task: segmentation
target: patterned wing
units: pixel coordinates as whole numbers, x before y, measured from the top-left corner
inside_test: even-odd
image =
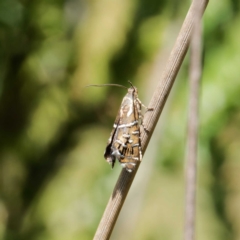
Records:
[[[112,169],[113,168],[116,160],[117,155],[116,157],[113,153],[112,155],[113,142],[115,141],[117,134],[117,125],[118,127],[120,117],[119,114],[118,114],[115,120],[113,127],[113,129],[108,140],[107,146],[104,153],[104,157],[108,163],[112,165]]]
[[[104,156],[109,163],[114,167],[116,159],[118,159],[122,166],[126,168],[127,171],[131,172],[135,167],[137,161],[141,161],[142,157],[141,146],[140,134],[139,119],[141,107],[137,97],[137,90],[134,88],[129,89],[127,95],[123,99],[119,113],[115,121],[113,130],[110,136],[106,150]]]
[[[123,102],[122,107],[120,111],[120,116],[119,122],[116,129],[115,136],[112,143],[112,147],[113,153],[116,153],[116,157],[122,165],[124,167],[130,172],[135,168],[136,162],[141,160],[142,156],[141,149],[140,133],[139,120],[138,122],[139,117],[139,113],[137,105],[133,100],[135,99],[125,98]]]

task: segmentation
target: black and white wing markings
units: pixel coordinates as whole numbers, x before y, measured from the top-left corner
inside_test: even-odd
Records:
[[[127,171],[131,172],[134,170],[136,163],[142,159],[141,140],[140,136],[140,132],[141,108],[142,104],[138,98],[137,89],[133,86],[128,89],[128,93],[126,95],[123,99],[119,112],[114,124],[105,152],[104,156],[107,162],[112,165],[112,169],[117,158],[121,164]]]

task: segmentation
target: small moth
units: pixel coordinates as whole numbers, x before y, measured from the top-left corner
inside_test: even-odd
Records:
[[[142,120],[141,107],[144,106],[141,102],[138,97],[138,93],[137,88],[133,86],[130,81],[131,86],[123,99],[121,104],[120,109],[114,123],[112,132],[111,132],[104,155],[106,161],[114,167],[116,159],[120,162],[123,168],[130,172],[134,170],[137,162],[142,160],[141,138],[140,135],[140,125],[142,124]]]
[[[138,93],[137,88],[133,86],[130,81],[131,86],[123,99],[121,104],[120,109],[114,123],[112,131],[108,140],[107,146],[105,150],[104,157],[113,169],[116,159],[121,163],[122,167],[126,169],[128,172],[132,172],[135,168],[137,162],[142,160],[141,138],[140,135],[140,125],[142,125],[142,116],[141,111],[142,105],[148,110],[152,110],[144,106],[138,97]],[[106,86],[116,86],[124,88],[127,88],[123,86],[116,84],[104,84],[102,85],[87,85],[90,86],[99,86],[97,87]]]

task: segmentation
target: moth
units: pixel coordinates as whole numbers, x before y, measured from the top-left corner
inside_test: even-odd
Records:
[[[128,172],[132,172],[135,168],[137,162],[142,160],[141,138],[140,135],[140,126],[142,123],[142,118],[141,109],[143,105],[138,97],[138,89],[129,82],[131,86],[123,99],[121,104],[120,109],[114,123],[112,132],[111,132],[104,155],[106,160],[113,168],[115,163],[116,159],[121,163],[122,167],[126,169]]]
[[[117,159],[121,164],[128,172],[132,172],[134,170],[137,163],[142,160],[141,138],[140,133],[140,126],[144,124],[142,124],[142,117],[141,110],[143,106],[148,110],[153,110],[144,106],[138,97],[138,92],[137,88],[133,86],[129,80],[131,86],[128,90],[122,101],[119,111],[114,123],[113,128],[107,143],[107,146],[104,153],[104,157],[106,160],[113,168]],[[116,86],[124,88],[127,88],[123,86],[116,84],[104,84],[100,85],[88,85],[87,87],[91,86],[95,86],[99,87],[104,86]]]

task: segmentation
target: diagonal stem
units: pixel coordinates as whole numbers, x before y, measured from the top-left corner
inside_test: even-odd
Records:
[[[186,53],[189,45],[190,39],[191,34],[195,17],[195,12],[199,11],[202,15],[207,5],[208,0],[201,0],[197,1],[193,1],[188,12],[174,46],[169,58],[168,62],[162,76],[149,104],[149,108],[153,108],[155,111],[149,111],[145,114],[144,121],[144,125],[149,131],[141,131],[142,145],[143,153],[144,153],[150,140],[152,134],[159,118],[166,101]],[[94,237],[95,240],[104,239],[109,239],[111,235],[114,226],[118,217],[120,211],[133,181],[139,165],[137,165],[135,171],[131,173],[128,172],[124,169],[122,170],[105,210]]]

